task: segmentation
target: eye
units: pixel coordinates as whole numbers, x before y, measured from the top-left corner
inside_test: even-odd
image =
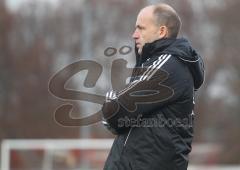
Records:
[[[144,27],[139,25],[138,26],[137,24],[136,29],[140,30],[144,30]]]

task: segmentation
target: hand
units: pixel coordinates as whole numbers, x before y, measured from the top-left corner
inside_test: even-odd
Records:
[[[112,90],[106,93],[106,102],[111,102],[109,101],[113,100],[117,98],[117,92]]]

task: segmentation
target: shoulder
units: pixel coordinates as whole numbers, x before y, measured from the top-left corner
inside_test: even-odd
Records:
[[[152,57],[148,60],[145,61],[142,66],[147,67],[153,67],[158,69],[163,68],[168,69],[176,67],[176,66],[181,67],[185,67],[181,61],[179,61],[179,59],[175,56],[171,54],[165,53],[166,54],[162,54],[156,55]]]
[[[167,72],[169,76],[178,78],[179,79],[191,79],[192,77],[190,72],[188,68],[184,62],[180,61],[178,57],[174,55],[167,53],[163,54],[161,54],[151,57],[152,58],[144,63],[143,62],[143,66],[149,69],[154,70],[161,70]]]
[[[156,66],[160,67],[165,64],[169,59],[170,61],[171,56],[172,58],[171,54],[161,54],[159,55],[155,55],[145,61],[142,65],[142,66],[147,67],[152,66]]]

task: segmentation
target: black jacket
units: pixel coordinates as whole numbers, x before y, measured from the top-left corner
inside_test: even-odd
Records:
[[[204,68],[202,59],[191,46],[187,40],[183,39],[163,39],[144,45],[141,57],[136,52],[137,61],[129,84],[121,92],[111,92],[107,94],[107,102],[104,103],[102,110],[105,122],[111,131],[117,135],[105,164],[104,170],[186,170],[188,163],[188,155],[191,150],[191,146],[193,135],[193,125],[194,91],[198,89],[202,84],[204,79]]]

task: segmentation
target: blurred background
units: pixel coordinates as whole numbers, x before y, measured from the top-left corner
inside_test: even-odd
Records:
[[[99,149],[81,147],[73,145],[77,143],[76,139],[108,139],[114,137],[99,123],[83,127],[63,127],[54,120],[54,112],[58,107],[67,102],[74,105],[72,116],[76,118],[86,116],[99,110],[101,106],[93,103],[80,101],[69,101],[55,97],[48,91],[48,85],[52,76],[65,67],[82,59],[95,61],[102,65],[103,71],[94,89],[82,86],[87,72],[82,72],[73,76],[67,83],[66,87],[74,90],[103,95],[111,88],[111,67],[114,60],[122,58],[128,61],[127,67],[132,67],[135,61],[134,50],[126,55],[119,53],[119,49],[124,46],[135,47],[131,36],[134,30],[136,18],[140,9],[152,3],[165,2],[173,6],[177,11],[182,19],[183,24],[180,36],[188,38],[204,59],[206,67],[206,76],[205,83],[197,93],[196,100],[195,135],[193,149],[190,158],[191,165],[207,165],[230,166],[240,164],[240,89],[240,59],[239,55],[240,33],[240,23],[238,18],[240,1],[236,0],[204,0],[200,1],[184,0],[177,1],[169,0],[149,1],[143,0],[29,0],[0,0],[0,140],[2,144],[7,139],[15,140],[24,139],[23,143],[19,142],[1,148],[2,154],[2,161],[9,156],[9,169],[0,170],[52,170],[101,169],[109,150],[102,147],[106,141],[98,142]],[[68,139],[65,144],[74,147],[69,148],[60,143],[55,145],[61,147],[49,152],[49,144],[53,145],[57,140],[61,141]],[[113,56],[105,56],[104,52],[109,46],[117,49]],[[36,148],[22,149],[32,145],[30,139],[38,143],[47,143],[41,146],[37,144]],[[61,87],[55,86],[57,92],[61,95]],[[120,73],[126,68],[118,68]]]

